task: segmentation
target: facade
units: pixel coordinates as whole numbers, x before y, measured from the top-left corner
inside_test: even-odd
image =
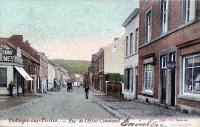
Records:
[[[38,53],[38,54],[40,57],[40,68],[39,72],[40,80],[40,90],[41,92],[43,88],[46,87],[48,89],[49,89],[48,86],[48,60],[46,55],[45,57],[45,53]]]
[[[138,80],[138,54],[139,36],[139,10],[137,7],[128,17],[124,22],[123,24],[122,24],[125,29],[125,33],[124,48],[124,56],[123,58],[125,62],[124,69],[124,86],[122,90],[125,99],[131,100],[136,99],[136,88]]]
[[[122,38],[116,38],[115,37],[114,42],[113,42],[107,46],[103,48],[104,50],[104,59],[99,61],[102,62],[98,64],[101,64],[98,66],[101,68],[99,69],[104,68],[104,72],[105,74],[110,73],[118,73],[122,75],[124,74],[124,53],[123,55],[124,49],[124,37],[120,37]],[[102,66],[104,67],[101,67]]]
[[[56,83],[60,86],[62,86],[64,83],[64,81],[67,81],[68,74],[67,70],[66,70],[59,65],[55,65],[55,77]]]
[[[103,64],[104,60],[104,51],[102,47],[97,53],[92,55],[92,61],[91,61],[93,73],[92,76],[92,88],[97,90],[103,92],[104,78],[104,62]]]
[[[174,107],[180,111],[189,112],[200,112],[200,72],[199,68],[200,62],[200,19],[200,1],[196,0],[178,0],[180,1],[164,0],[157,1],[151,0],[140,0],[140,8],[139,39],[140,37],[139,46],[139,74],[138,81],[139,81],[137,89],[138,94],[138,98],[140,101],[144,101],[148,103],[165,105],[170,107]]]
[[[22,90],[24,86],[24,81],[27,80],[32,80],[32,78],[24,71],[23,66],[23,62],[22,55],[24,54],[19,47],[16,47],[8,42],[8,39],[4,38],[0,38],[0,76],[0,93],[1,95],[5,95],[9,93],[9,92],[7,89],[10,82],[13,81],[14,85],[13,94],[16,95],[22,94]]]
[[[55,71],[55,66],[54,68],[55,65],[52,61],[48,60],[48,90],[52,90],[54,87],[54,80],[56,76]]]
[[[8,42],[15,46],[16,47],[20,47],[18,48],[22,49],[23,68],[28,74],[29,75],[30,75],[33,80],[29,81],[25,80],[24,85],[23,93],[37,93],[35,92],[39,90],[39,80],[40,82],[39,74],[39,70],[40,64],[39,60],[40,60],[38,53],[35,49],[33,49],[28,41],[23,41],[23,36],[21,35],[14,35],[9,38],[8,37]]]
[[[93,82],[92,81],[93,77],[92,79],[93,71],[93,65],[91,63],[88,69],[88,72],[87,77],[88,75],[87,80],[89,85],[89,89],[90,87],[92,90],[93,87],[92,86]]]

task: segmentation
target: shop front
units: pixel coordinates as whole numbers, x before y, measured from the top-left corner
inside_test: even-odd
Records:
[[[28,80],[32,80],[32,79],[26,72],[23,68],[23,61],[21,57],[21,50],[20,48],[16,48],[12,45],[8,43],[4,42],[0,42],[0,80],[0,93],[1,95],[5,95],[9,94],[8,87],[9,84],[12,80],[14,84],[13,93],[14,95],[18,95],[23,93],[24,86],[25,80],[30,81]]]
[[[176,105],[178,109],[184,112],[195,112],[199,114],[200,114],[200,40],[199,38],[188,42],[182,43],[184,44],[177,45],[178,51],[177,56],[180,58],[178,62],[177,60],[177,66],[179,67],[179,71],[178,74],[180,78],[177,82],[177,94],[178,92],[177,101],[177,105]]]

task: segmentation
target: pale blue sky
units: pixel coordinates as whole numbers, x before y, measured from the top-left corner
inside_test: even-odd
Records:
[[[71,59],[78,59],[91,60],[91,54],[97,52],[99,48],[108,44],[112,42],[114,37],[122,36],[124,31],[121,25],[127,17],[138,5],[138,0],[0,0],[0,33],[2,37],[8,37],[14,34],[20,34],[24,35],[25,40],[29,40],[32,46],[38,50],[38,51],[45,52],[50,59],[54,58]]]

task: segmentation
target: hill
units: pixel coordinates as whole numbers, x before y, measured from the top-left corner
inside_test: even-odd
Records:
[[[90,61],[78,60],[69,60],[57,59],[53,59],[52,61],[60,65],[68,71],[69,75],[73,74],[77,72],[78,73],[82,73],[87,71],[90,64]]]

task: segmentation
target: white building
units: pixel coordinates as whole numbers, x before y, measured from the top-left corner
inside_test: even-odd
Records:
[[[122,90],[123,95],[124,93],[124,98],[131,100],[136,99],[136,92],[138,67],[138,53],[139,35],[139,10],[137,7],[128,17],[124,22],[123,24],[122,24],[125,29],[125,34],[124,49],[125,58],[124,56],[125,61],[124,72],[125,72],[124,77],[124,86]]]
[[[56,76],[55,69],[54,65],[55,67],[55,65],[52,61],[48,60],[48,90],[53,89],[54,85],[54,80]]]
[[[104,61],[101,62],[103,62],[104,74],[111,73],[119,73],[120,75],[124,75],[124,54],[123,56],[124,48],[124,37],[120,37],[122,38],[116,38],[115,37],[114,42],[113,42],[107,46],[103,48],[104,50]],[[99,67],[101,67],[100,64]]]

